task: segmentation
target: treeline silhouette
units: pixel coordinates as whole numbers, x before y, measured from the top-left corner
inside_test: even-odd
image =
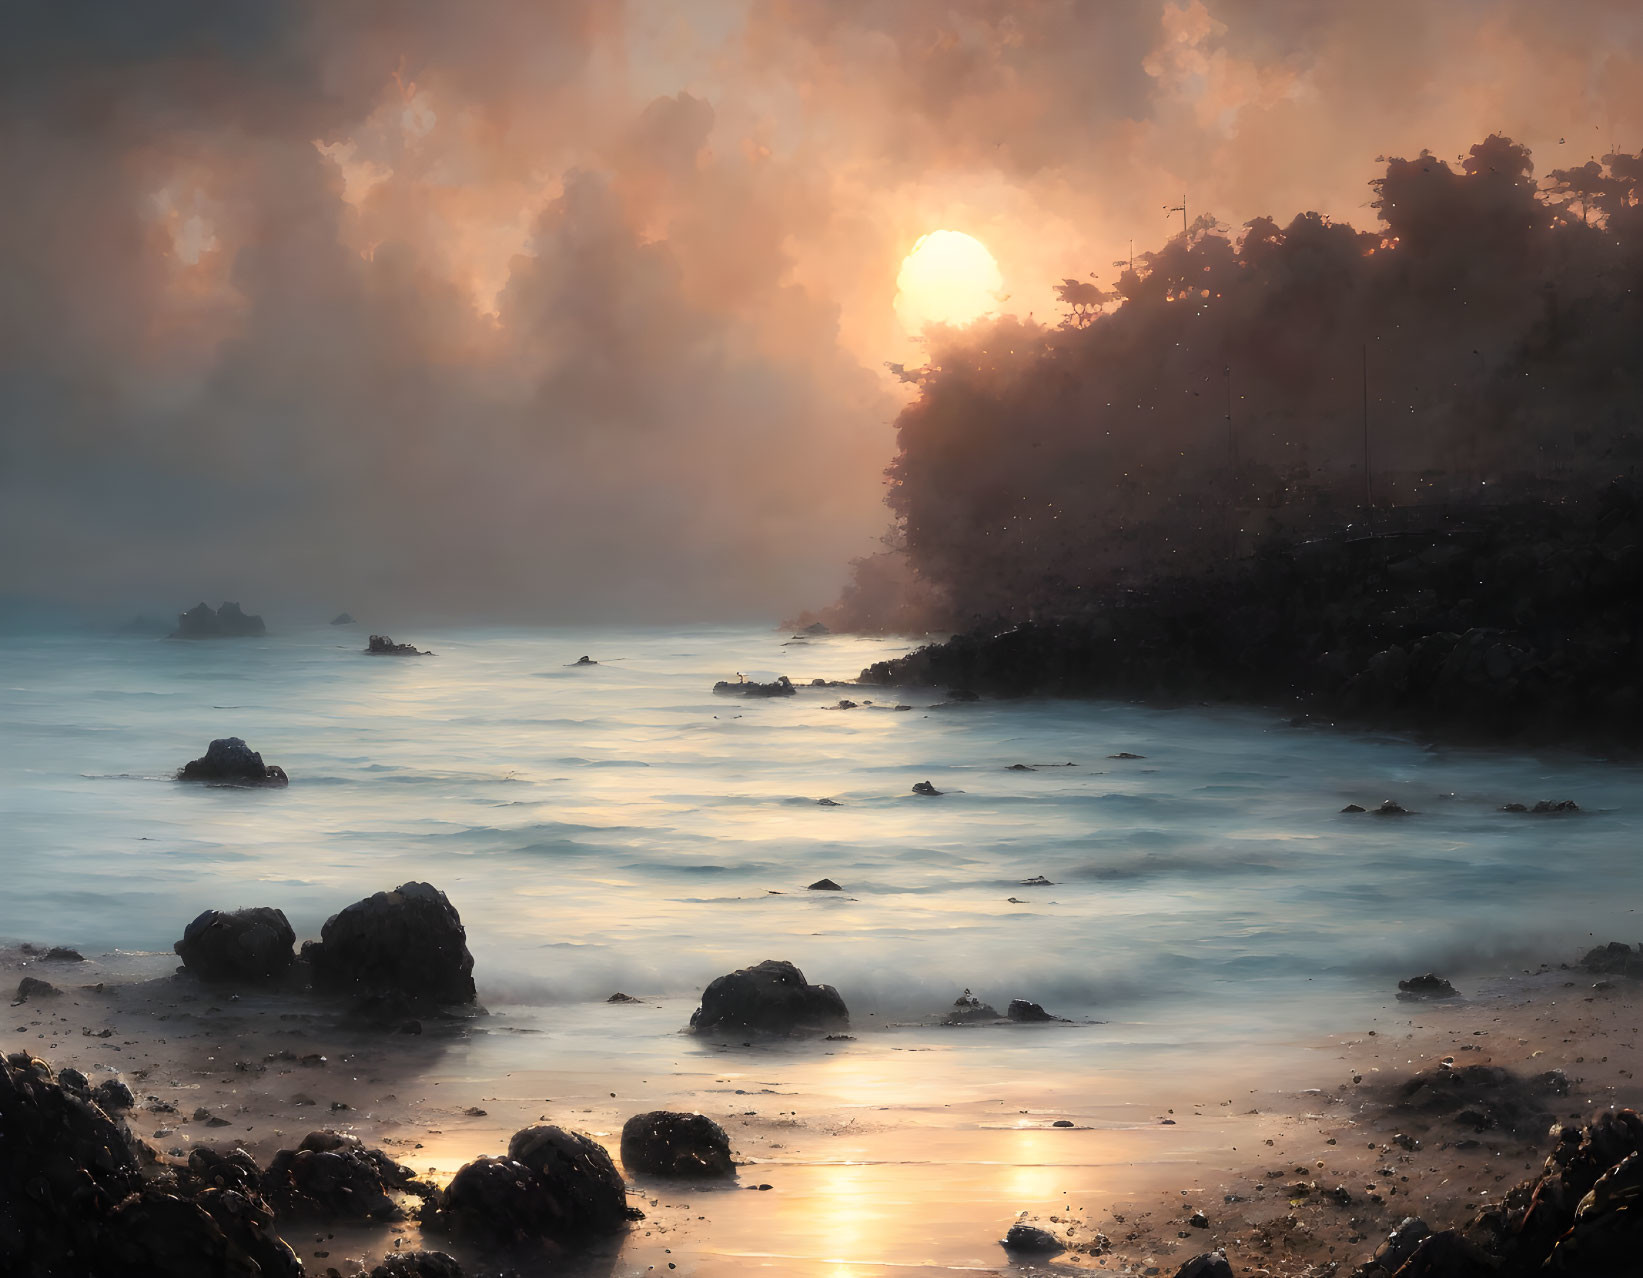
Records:
[[[1390,534],[1525,500],[1551,504],[1636,478],[1643,399],[1643,157],[1619,152],[1536,179],[1528,149],[1494,135],[1451,163],[1429,154],[1388,161],[1374,185],[1379,225],[1366,231],[1307,212],[1285,224],[1259,217],[1234,236],[1209,218],[1122,267],[1114,287],[1068,278],[1058,290],[1067,310],[1059,326],[1010,318],[931,335],[927,367],[895,370],[919,390],[898,420],[899,451],[888,472],[897,543],[858,566],[855,582],[823,619],[857,629],[950,628],[1079,615],[1128,589],[1245,562],[1256,549],[1321,536]]]

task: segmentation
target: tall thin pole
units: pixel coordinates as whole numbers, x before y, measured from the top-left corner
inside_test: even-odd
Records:
[[[1367,363],[1367,344],[1363,345],[1362,352],[1362,456],[1364,491],[1364,502],[1366,511],[1372,508],[1372,494],[1370,472],[1369,409]]]

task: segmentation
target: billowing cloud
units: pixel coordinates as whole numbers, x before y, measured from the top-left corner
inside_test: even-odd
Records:
[[[1375,154],[1453,153],[1496,129],[1531,143],[1545,168],[1582,162],[1643,125],[1643,38],[1635,5],[1595,0],[1552,8],[1523,0],[1315,5],[1288,0],[1193,0],[1093,6],[1080,0],[708,1],[673,9],[590,0],[257,5],[37,1],[7,10],[0,72],[0,594],[149,606],[225,595],[248,603],[525,618],[771,615],[826,598],[884,525],[882,473],[905,392],[879,365],[918,354],[892,309],[899,261],[920,235],[945,226],[979,236],[1000,261],[1009,311],[1049,313],[1052,285],[1157,245],[1180,198],[1229,222],[1309,208],[1362,222]]]

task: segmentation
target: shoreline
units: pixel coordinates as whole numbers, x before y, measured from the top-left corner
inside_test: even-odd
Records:
[[[197,1147],[244,1147],[261,1164],[314,1129],[347,1130],[439,1184],[472,1157],[501,1150],[513,1130],[540,1119],[590,1133],[614,1153],[622,1121],[650,1108],[700,1109],[727,1127],[740,1167],[735,1190],[630,1181],[646,1220],[555,1273],[722,1273],[865,1274],[1019,1270],[997,1243],[1014,1219],[1056,1230],[1074,1249],[1035,1264],[1043,1270],[1170,1274],[1192,1254],[1224,1247],[1236,1273],[1317,1274],[1332,1260],[1346,1270],[1365,1259],[1404,1215],[1419,1214],[1434,1230],[1453,1225],[1538,1167],[1550,1147],[1545,1128],[1464,1132],[1447,1117],[1398,1110],[1391,1098],[1396,1082],[1443,1059],[1534,1073],[1564,1068],[1570,1091],[1549,1110],[1560,1122],[1643,1100],[1629,1069],[1643,984],[1561,968],[1502,975],[1463,1000],[1389,1005],[1363,1029],[1291,1046],[1265,1077],[1210,1059],[1198,1076],[1130,1080],[1122,1106],[1089,1105],[1064,1084],[1023,1074],[916,1104],[885,1091],[873,1072],[852,1073],[848,1043],[780,1042],[724,1050],[683,1037],[667,1077],[629,1077],[618,1049],[604,1070],[560,1068],[555,1060],[531,1060],[534,1035],[499,1012],[470,1022],[429,1026],[421,1037],[359,1033],[311,998],[214,990],[186,977],[111,980],[105,964],[28,961],[9,948],[0,957],[0,979],[44,975],[65,992],[12,1007],[5,1047],[83,1070],[94,1083],[117,1072],[139,1097],[131,1128],[170,1164]],[[428,1238],[410,1221],[386,1226],[283,1230],[313,1274],[358,1272],[392,1249],[422,1244],[452,1251],[472,1274],[489,1272],[477,1254]],[[523,1043],[522,1067],[496,1077],[473,1071],[487,1054],[474,1045],[499,1035]],[[639,1014],[682,1021],[678,1000],[610,1007],[611,1019]]]

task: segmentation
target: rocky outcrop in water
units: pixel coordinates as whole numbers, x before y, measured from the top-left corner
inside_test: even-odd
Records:
[[[224,602],[215,612],[204,602],[178,615],[177,628],[170,637],[184,639],[259,637],[267,633],[262,616],[245,614],[237,602]]]
[[[1424,532],[1363,536],[1360,528],[1317,540],[1270,543],[1249,559],[1196,576],[1163,577],[1115,590],[1078,612],[1042,620],[989,624],[861,672],[862,684],[972,688],[998,695],[1124,696],[1167,701],[1229,698],[1283,704],[1322,717],[1340,715],[1463,737],[1643,742],[1643,571],[1643,515],[1636,486],[1617,486],[1583,499],[1466,510]]]
[[[772,681],[764,683],[738,678],[737,682],[721,681],[714,684],[713,693],[721,695],[736,695],[755,698],[783,697],[796,695],[796,689],[787,676],[783,675]]]
[[[1398,982],[1398,998],[1405,1001],[1418,1000],[1439,1000],[1457,998],[1458,993],[1450,981],[1431,973],[1426,973]]]
[[[690,1029],[699,1033],[823,1034],[848,1028],[848,1011],[838,992],[830,985],[808,984],[802,972],[789,961],[766,960],[756,965],[716,978],[704,991],[701,1004],[691,1017]]]
[[[442,1193],[430,1200],[422,1215],[425,1229],[448,1233],[485,1247],[504,1248],[546,1244],[558,1248],[570,1247],[621,1231],[629,1217],[624,1182],[605,1148],[586,1136],[553,1126],[533,1126],[517,1132],[511,1139],[506,1157],[482,1157],[462,1166]]]
[[[1643,944],[1633,947],[1622,942],[1614,941],[1591,949],[1580,959],[1580,966],[1589,972],[1643,978]]]
[[[472,975],[473,962],[459,914],[443,892],[424,882],[411,882],[351,904],[325,922],[319,941],[304,944],[301,954],[311,965],[315,988],[367,998],[389,998],[414,1009],[474,1003],[476,993]]]
[[[282,911],[267,907],[254,907],[228,912],[207,909],[187,925],[183,937],[173,945],[186,968],[206,981],[219,982],[272,983],[284,978],[295,962],[295,933]]]
[[[629,1173],[688,1179],[709,1179],[733,1177],[735,1172],[728,1135],[718,1123],[701,1114],[660,1111],[652,1111],[632,1116],[623,1127],[620,1148],[622,1162]]]
[[[434,655],[429,651],[417,649],[414,645],[406,643],[396,643],[390,636],[372,634],[369,638],[367,647],[364,651],[368,655],[411,656]]]
[[[288,784],[288,776],[278,765],[266,765],[258,752],[254,751],[240,738],[213,739],[204,756],[188,762],[179,770],[178,779],[209,784],[241,786],[283,786]]]

